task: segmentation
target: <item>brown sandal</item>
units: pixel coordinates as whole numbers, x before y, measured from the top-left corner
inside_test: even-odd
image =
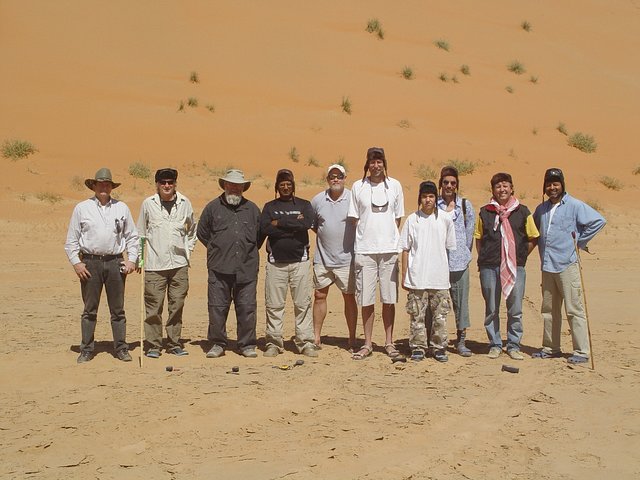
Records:
[[[396,348],[394,344],[386,344],[384,347],[386,353],[388,357],[393,359],[394,358],[398,357],[401,355],[399,351]]]
[[[355,360],[363,360],[367,358],[372,355],[372,347],[366,346],[368,345],[363,345],[360,349],[360,350],[354,353],[353,352],[352,359]]]

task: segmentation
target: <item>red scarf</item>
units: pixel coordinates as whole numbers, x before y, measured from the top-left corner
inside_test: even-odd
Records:
[[[511,225],[508,219],[511,213],[519,206],[519,201],[513,195],[504,206],[498,204],[493,197],[485,207],[489,211],[497,212],[493,228],[495,232],[500,225],[500,231],[502,240],[501,251],[500,277],[502,290],[505,299],[508,297],[516,283],[517,271],[516,249],[514,236]]]

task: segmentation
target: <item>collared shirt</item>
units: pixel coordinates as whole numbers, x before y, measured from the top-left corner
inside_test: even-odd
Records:
[[[334,201],[331,197],[328,189],[319,193],[312,199],[311,204],[315,213],[314,224],[312,228],[316,231],[316,249],[314,255],[314,264],[320,264],[330,267],[348,266],[352,263],[355,234],[355,225],[347,218],[351,195],[350,190],[345,188],[339,198]]]
[[[447,204],[442,197],[438,198],[437,205],[440,210],[451,216],[454,226],[457,245],[455,250],[448,250],[448,258],[449,270],[452,272],[458,272],[466,270],[472,258],[473,236],[475,221],[475,215],[472,204],[469,199],[465,199],[466,207],[466,226],[465,223],[465,216],[463,212],[463,198],[456,194],[454,210],[446,213]]]
[[[259,249],[261,245],[259,226],[260,210],[254,203],[244,198],[238,206],[228,205],[223,194],[206,205],[197,226],[197,238],[207,247],[207,265],[209,270],[224,274],[234,274],[238,283],[249,283],[257,280],[259,264]]]
[[[396,221],[404,216],[404,200],[402,187],[399,181],[387,176],[385,181],[373,185],[367,176],[364,181],[359,179],[351,187],[352,196],[348,216],[357,220],[354,248],[356,254],[399,253],[399,240],[400,234]],[[382,199],[387,204],[379,204],[380,200],[373,201],[375,197]]]
[[[138,254],[138,233],[129,208],[125,203],[111,198],[104,207],[95,196],[76,205],[72,214],[68,229],[65,250],[72,266],[81,262],[80,253],[99,255],[121,255],[126,249],[128,260],[135,262]]]
[[[541,267],[543,272],[558,273],[563,272],[566,268],[577,261],[574,240],[572,234],[575,234],[578,247],[584,249],[589,241],[605,226],[607,220],[595,210],[583,202],[572,197],[568,194],[565,194],[557,205],[552,217],[551,212],[554,205],[548,200],[540,204],[536,209],[533,216],[541,235],[538,247],[541,260]]]
[[[188,198],[177,191],[175,201],[169,214],[158,194],[154,194],[143,201],[137,226],[139,235],[145,238],[144,266],[146,271],[160,271],[173,269],[189,265],[189,260],[196,243],[196,222],[192,206]]]

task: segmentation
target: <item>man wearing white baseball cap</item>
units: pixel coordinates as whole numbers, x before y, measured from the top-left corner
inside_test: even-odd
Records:
[[[328,167],[326,179],[329,187],[315,196],[311,202],[315,215],[312,228],[316,234],[316,248],[314,256],[313,277],[315,291],[313,309],[314,338],[316,346],[321,347],[321,331],[327,311],[327,297],[330,286],[334,283],[342,293],[344,302],[344,313],[349,332],[348,348],[352,353],[355,348],[357,317],[357,305],[355,299],[355,283],[353,246],[355,237],[355,225],[347,219],[351,197],[351,191],[345,188],[346,170],[341,164],[334,164]]]

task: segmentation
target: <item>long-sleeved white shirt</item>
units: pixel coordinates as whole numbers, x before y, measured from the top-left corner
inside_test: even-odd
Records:
[[[80,253],[99,255],[120,255],[126,250],[128,259],[135,262],[138,254],[138,233],[129,208],[125,203],[112,198],[106,205],[102,206],[95,196],[76,205],[72,214],[68,229],[65,250],[72,266],[81,262]]]
[[[189,259],[197,241],[196,232],[196,222],[192,206],[188,198],[176,191],[176,202],[170,213],[163,208],[158,194],[154,194],[143,201],[137,226],[140,235],[146,238],[145,242],[144,267],[146,271],[160,271],[173,269],[189,265]]]

